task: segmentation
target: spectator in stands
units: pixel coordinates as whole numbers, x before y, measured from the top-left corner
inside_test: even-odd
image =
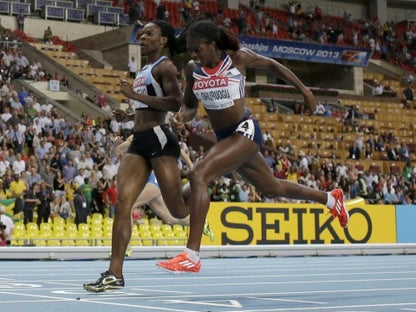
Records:
[[[403,91],[403,94],[405,98],[406,101],[412,101],[414,100],[414,96],[413,91],[410,84],[409,83]]]
[[[14,229],[14,224],[13,219],[6,215],[6,208],[4,205],[0,205],[0,226],[1,224],[0,231],[0,246],[3,246],[10,245],[10,241],[13,235]]]
[[[318,102],[316,108],[314,112],[314,114],[320,116],[324,116],[325,114],[325,107],[322,102]]]
[[[51,213],[51,202],[53,199],[53,189],[43,181],[42,181],[38,184],[40,187],[39,191],[36,195],[40,202],[38,205],[38,210],[37,208],[38,214],[37,223],[39,227],[42,222],[44,223],[48,223],[48,220]]]
[[[134,56],[131,56],[131,59],[129,60],[128,67],[130,75],[130,78],[135,79],[136,73],[138,69],[138,65],[137,61],[136,61]]]
[[[50,26],[48,26],[46,30],[44,32],[44,37],[43,35],[44,42],[49,44],[50,42],[51,44],[51,39],[53,38],[53,34]]]
[[[75,219],[75,223],[77,226],[81,223],[87,223],[87,218],[90,213],[89,207],[87,203],[86,197],[82,194],[82,192],[81,188],[77,187],[75,190],[74,195]]]
[[[140,10],[139,3],[145,2],[143,1],[139,1],[137,2],[135,1],[130,5],[128,13],[129,17],[129,25],[136,24],[140,18],[141,11]]]
[[[17,16],[16,15],[17,23],[17,27],[19,31],[24,32],[24,26],[25,16],[23,10],[20,10]]]
[[[400,158],[399,151],[395,148],[391,145],[393,144],[388,143],[387,145],[386,143],[386,150],[388,159],[391,160],[395,161],[400,160]]]
[[[361,157],[361,152],[355,141],[349,149],[349,159],[360,159]]]
[[[35,183],[31,186],[33,188],[25,189],[23,198],[24,198],[23,210],[24,218],[24,224],[26,224],[30,222],[33,222],[33,212],[35,207],[41,204],[41,201],[38,196],[39,190],[39,185]],[[16,175],[16,179],[20,179],[20,177]]]
[[[404,142],[401,143],[398,153],[399,151],[400,160],[407,163],[410,159],[410,150],[406,143]]]
[[[384,91],[384,87],[381,82],[378,82],[375,88],[374,89],[374,95],[377,96],[382,96]]]
[[[358,120],[360,117],[359,111],[357,106],[351,106],[348,111],[347,115],[345,119],[345,124],[348,125],[356,126],[358,124]]]
[[[274,139],[273,135],[270,133],[269,129],[265,129],[265,131],[263,135],[263,138],[264,144],[274,149],[275,148]]]
[[[192,24],[182,36],[186,36],[186,45],[192,59],[198,59],[198,64],[191,60],[187,67],[184,103],[179,114],[184,121],[191,120],[196,114],[199,101],[203,102],[211,124],[216,133],[218,142],[211,147],[210,152],[196,164],[190,176],[192,190],[190,198],[191,215],[190,234],[185,252],[170,260],[156,264],[167,270],[179,272],[181,271],[198,272],[200,268],[199,252],[204,223],[209,207],[208,185],[212,180],[221,175],[235,170],[242,174],[245,178],[258,187],[266,197],[271,198],[283,196],[296,199],[309,199],[322,203],[333,209],[337,204],[343,212],[343,217],[340,216],[341,225],[345,227],[348,222],[348,216],[343,204],[343,195],[341,190],[337,190],[330,193],[320,192],[288,181],[275,179],[270,169],[259,151],[262,139],[259,124],[246,109],[242,84],[246,81],[242,73],[248,66],[271,71],[274,75],[282,77],[302,92],[305,100],[305,104],[311,111],[315,110],[316,103],[312,93],[290,70],[272,59],[264,57],[244,48],[240,48],[238,40],[229,30],[219,27],[209,20],[199,20]],[[230,95],[217,100],[207,97],[209,90],[201,82],[215,83],[222,73],[219,67],[233,69],[233,82],[224,87],[218,86],[218,90]],[[210,70],[210,75],[206,75],[206,70]],[[190,265],[184,266],[184,261]]]

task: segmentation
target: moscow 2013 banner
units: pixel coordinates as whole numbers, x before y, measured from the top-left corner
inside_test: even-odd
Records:
[[[280,59],[288,59],[300,61],[307,61],[319,63],[327,63],[353,66],[366,67],[371,56],[371,51],[353,47],[329,45],[296,41],[263,39],[250,37],[239,37],[241,46],[251,49],[255,52],[268,57]]]

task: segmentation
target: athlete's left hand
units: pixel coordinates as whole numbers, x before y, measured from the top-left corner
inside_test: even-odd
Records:
[[[304,98],[304,103],[305,109],[309,110],[312,114],[315,111],[316,107],[316,100],[312,92],[308,89],[306,89],[308,90],[303,92]]]

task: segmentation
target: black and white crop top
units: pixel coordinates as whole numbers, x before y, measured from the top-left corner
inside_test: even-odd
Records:
[[[193,77],[194,78],[193,89],[194,94],[198,100],[202,102],[205,108],[211,110],[219,110],[234,106],[234,100],[243,98],[245,93],[245,78],[242,74],[233,64],[229,55],[223,53],[220,63],[214,68],[201,67],[197,66],[194,68]]]
[[[162,61],[168,57],[162,56],[152,64],[148,64],[141,69],[136,75],[135,79],[133,83],[133,90],[138,94],[143,94],[153,96],[157,96],[164,97],[164,92],[161,85],[156,81],[152,74],[152,69]],[[148,105],[139,101],[132,100],[136,110],[148,108]]]

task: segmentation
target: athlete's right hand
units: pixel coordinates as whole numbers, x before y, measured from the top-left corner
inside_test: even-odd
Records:
[[[183,117],[181,112],[177,112],[170,120],[173,125],[178,126],[182,125],[183,123]]]

